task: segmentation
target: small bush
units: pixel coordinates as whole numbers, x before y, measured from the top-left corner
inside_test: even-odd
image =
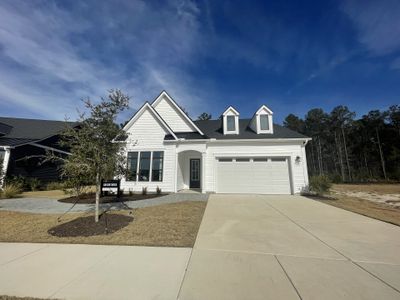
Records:
[[[14,198],[19,195],[22,191],[22,186],[18,184],[12,183],[7,183],[3,188],[2,192],[2,196],[5,198]]]
[[[37,178],[29,178],[27,181],[28,184],[31,191],[35,191],[39,190],[41,183],[39,179]]]
[[[129,189],[129,196],[133,196],[134,192],[133,191]]]
[[[332,185],[332,183],[328,177],[324,175],[321,175],[317,176],[313,176],[310,178],[309,185],[309,190],[317,195],[319,195],[328,194]]]
[[[63,190],[65,188],[65,184],[62,182],[49,182],[46,186],[46,190]]]
[[[147,195],[147,187],[143,187],[142,190],[142,195]]]
[[[160,195],[162,192],[161,188],[157,186],[156,191],[157,195]]]

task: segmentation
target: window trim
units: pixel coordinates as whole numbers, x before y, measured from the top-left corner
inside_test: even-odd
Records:
[[[164,182],[164,167],[165,151],[163,150],[136,150],[132,151],[127,151],[126,157],[127,161],[129,157],[129,153],[134,152],[138,153],[137,154],[136,175],[135,179],[133,180],[129,180],[127,175],[125,175],[125,182],[154,182],[159,183]],[[162,180],[160,181],[153,181],[152,179],[153,165],[153,152],[162,152],[162,177],[161,175]],[[144,152],[150,152],[150,156],[149,175],[149,180],[145,181],[144,180],[140,180],[139,176],[140,166],[141,153],[143,153]]]

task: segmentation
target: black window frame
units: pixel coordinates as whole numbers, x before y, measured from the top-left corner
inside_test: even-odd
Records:
[[[151,161],[152,151],[141,151],[139,157],[138,179],[139,182],[150,182],[151,170]],[[148,162],[148,169],[142,169],[142,165],[144,164],[143,160],[147,160]],[[144,172],[148,172],[147,177],[147,179],[143,179],[145,178],[145,174],[142,173]],[[144,157],[144,155],[148,155],[148,157]]]
[[[136,182],[137,180],[138,171],[139,153],[138,151],[129,151],[127,155],[127,168],[126,181],[131,181]],[[132,169],[131,166],[132,162],[129,160],[134,158],[130,157],[132,154],[136,154],[136,166],[134,172],[134,174],[131,174]]]
[[[161,182],[163,181],[164,165],[164,151],[154,151],[152,152],[151,167],[151,182]],[[156,161],[159,161],[158,166],[161,168],[157,169],[154,169],[154,166]],[[155,179],[154,174],[155,176],[156,172],[158,172],[158,179]]]

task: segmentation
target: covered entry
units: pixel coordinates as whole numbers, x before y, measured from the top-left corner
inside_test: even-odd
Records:
[[[190,189],[202,191],[203,187],[203,160],[202,153],[194,150],[187,150],[178,153],[177,162],[177,191]]]
[[[216,184],[218,193],[240,193],[263,194],[291,194],[291,186],[289,162],[289,157],[225,157],[217,159],[217,180]]]

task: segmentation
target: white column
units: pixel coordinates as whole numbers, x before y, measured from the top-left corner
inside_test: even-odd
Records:
[[[3,172],[5,178],[7,172],[10,156],[11,149],[7,147],[8,148],[4,148],[5,152],[5,154],[3,162]],[[1,188],[3,184],[3,183],[1,180],[0,185]]]
[[[206,179],[205,181],[206,175],[205,177],[206,167],[206,159],[207,157],[206,152],[202,152],[201,165],[201,189],[202,193],[205,193],[207,188],[206,183]]]

